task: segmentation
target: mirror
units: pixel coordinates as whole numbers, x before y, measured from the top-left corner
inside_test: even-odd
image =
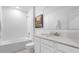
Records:
[[[43,27],[40,27],[40,29],[44,29],[53,30],[79,30],[79,6],[38,6],[36,7],[35,8],[35,17],[36,17],[42,14],[43,16]]]

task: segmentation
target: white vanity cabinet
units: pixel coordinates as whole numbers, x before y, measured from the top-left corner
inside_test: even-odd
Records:
[[[41,44],[41,53],[55,53],[55,49],[50,47],[51,46],[44,45],[46,44]]]
[[[79,49],[77,48],[76,48],[69,46],[57,43],[56,44],[56,49],[59,50],[60,50],[64,53],[79,53]]]
[[[41,53],[55,53],[55,42],[53,42],[43,39],[41,39]]]
[[[56,48],[57,43],[53,41],[46,39],[41,39],[41,46],[40,44],[41,48],[41,53],[63,53],[63,51],[62,50],[58,50],[57,46]]]
[[[79,48],[74,47],[64,44],[59,43],[55,41],[49,39],[39,38],[35,38],[35,52],[42,53],[79,53]],[[52,37],[52,39],[53,39],[53,38]]]

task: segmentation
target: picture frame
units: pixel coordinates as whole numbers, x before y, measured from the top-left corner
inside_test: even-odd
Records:
[[[40,15],[36,17],[35,18],[35,28],[43,28],[43,14]]]

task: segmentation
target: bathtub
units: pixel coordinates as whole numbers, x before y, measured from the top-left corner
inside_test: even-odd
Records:
[[[2,39],[0,42],[0,53],[14,53],[20,50],[25,48],[25,44],[26,44],[32,41],[31,39],[30,41],[30,39],[26,37],[27,38],[22,38],[18,39],[10,40],[3,41]]]

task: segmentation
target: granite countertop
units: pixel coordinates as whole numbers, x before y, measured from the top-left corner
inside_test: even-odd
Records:
[[[34,36],[39,38],[48,40],[56,42],[62,44],[75,48],[78,48],[79,50],[79,43],[73,41],[73,40],[66,37],[65,36],[63,37],[51,36],[47,36],[40,34],[34,34],[36,35]]]

